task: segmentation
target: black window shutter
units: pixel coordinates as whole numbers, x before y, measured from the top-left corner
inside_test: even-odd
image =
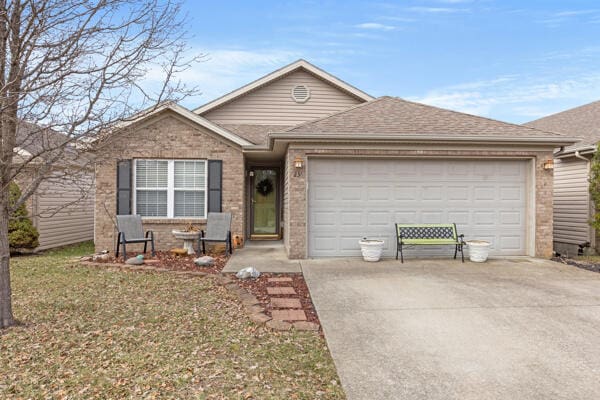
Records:
[[[208,212],[222,212],[222,160],[208,160]]]
[[[132,199],[132,160],[119,160],[117,163],[117,215],[126,215],[131,214],[132,210],[131,197]]]

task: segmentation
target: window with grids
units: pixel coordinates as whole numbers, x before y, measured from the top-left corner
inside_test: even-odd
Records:
[[[207,163],[203,160],[151,160],[137,159],[135,163],[135,213],[145,217],[187,218],[205,218],[206,212]]]

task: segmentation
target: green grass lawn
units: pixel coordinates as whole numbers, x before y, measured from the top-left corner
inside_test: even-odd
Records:
[[[250,322],[234,298],[211,279],[187,278],[164,273],[117,272],[70,265],[69,258],[91,252],[93,247],[89,243],[34,256],[16,257],[11,260],[14,313],[22,325],[0,332],[0,398],[145,398],[208,399],[217,398],[250,399],[333,399],[344,398],[331,357],[322,338],[311,332],[272,333]]]

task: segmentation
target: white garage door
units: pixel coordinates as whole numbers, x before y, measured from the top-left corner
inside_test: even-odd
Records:
[[[526,255],[527,160],[420,160],[404,159],[400,160],[346,159],[310,159],[308,166],[309,201],[308,252],[310,257],[360,256],[358,240],[363,237],[385,239],[385,256],[395,256],[395,240],[394,223],[456,223],[459,234],[463,233],[466,239],[482,239],[492,242],[491,255]],[[406,254],[431,255],[454,253],[450,246],[438,248],[422,246],[408,250]]]

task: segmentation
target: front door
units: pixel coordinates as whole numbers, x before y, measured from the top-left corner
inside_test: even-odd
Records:
[[[278,214],[279,182],[278,169],[272,168],[255,168],[250,172],[251,192],[251,239],[275,239],[279,238],[279,221]]]

